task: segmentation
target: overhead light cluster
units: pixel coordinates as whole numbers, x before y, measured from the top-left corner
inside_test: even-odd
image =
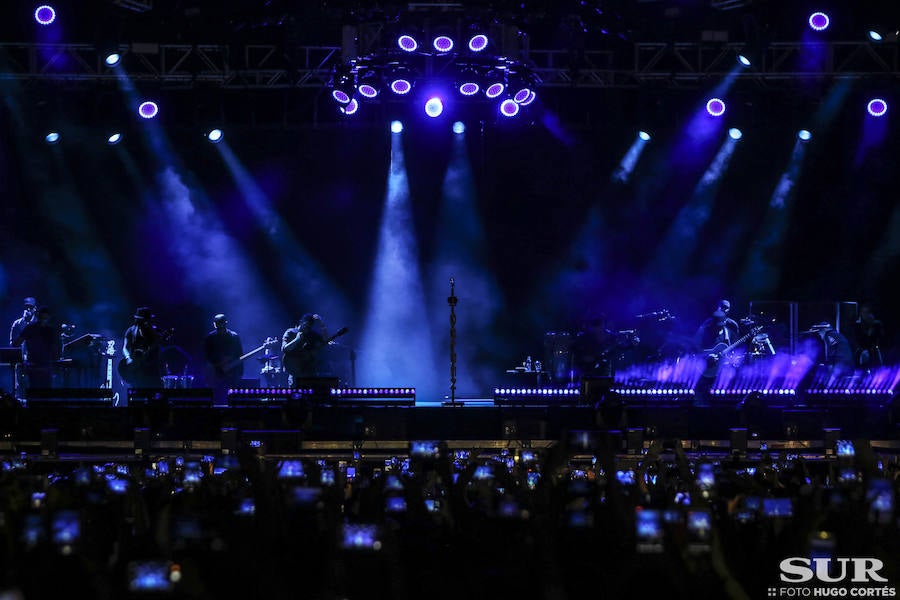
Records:
[[[366,55],[349,59],[336,66],[330,82],[331,95],[339,110],[346,115],[353,115],[364,110],[367,104],[397,102],[417,105],[429,117],[436,118],[449,113],[459,116],[457,108],[479,104],[504,117],[514,117],[535,101],[540,80],[524,61],[503,54],[491,39],[487,30],[473,29],[463,35],[454,35],[446,30],[429,34],[411,29],[405,29],[383,44],[381,49]]]

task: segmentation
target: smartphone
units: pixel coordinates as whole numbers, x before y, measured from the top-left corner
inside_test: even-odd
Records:
[[[389,474],[386,478],[385,483],[385,490],[402,490],[403,486],[400,480],[397,476],[393,474]]]
[[[322,468],[320,472],[320,484],[324,486],[332,486],[335,482],[335,478],[333,469]]]
[[[533,471],[528,471],[526,475],[526,484],[529,489],[534,490],[541,478],[541,473]]]
[[[476,468],[473,477],[476,480],[489,480],[493,478],[493,471],[490,465],[481,465]]]
[[[354,550],[371,550],[378,551],[382,547],[377,526],[373,524],[344,524],[341,539],[341,547],[345,549]]]
[[[663,548],[663,537],[660,511],[651,509],[645,509],[636,506],[635,513],[636,550],[640,553],[655,553],[662,552]]]
[[[112,477],[107,479],[107,487],[109,491],[115,494],[123,494],[127,492],[128,486],[128,480],[122,479],[116,477]]]
[[[302,463],[300,460],[286,460],[281,462],[277,477],[280,479],[289,479],[302,478],[304,475],[304,471]]]
[[[412,441],[410,445],[410,455],[419,458],[437,458],[439,455],[439,443],[436,441]]]
[[[698,487],[703,490],[709,490],[715,485],[715,478],[713,470],[713,465],[709,463],[702,463],[698,465],[696,479]]]
[[[253,498],[250,497],[241,499],[241,500],[235,514],[248,516],[255,514],[255,502]]]
[[[792,500],[789,498],[762,498],[762,514],[767,517],[777,518],[792,517],[793,515]]]
[[[173,590],[174,585],[171,576],[171,562],[158,560],[140,560],[129,562],[127,569],[129,590],[136,592],[168,592]]]
[[[427,512],[436,512],[440,510],[440,501],[436,499],[428,498],[424,499],[424,501]]]
[[[836,452],[837,456],[842,457],[851,457],[855,456],[855,449],[852,441],[848,440],[836,440]]]
[[[23,520],[23,526],[21,534],[22,541],[26,547],[30,548],[34,547],[46,539],[46,532],[44,526],[43,517],[39,514],[26,514]]]
[[[51,524],[51,538],[54,544],[61,546],[66,546],[74,544],[80,539],[81,529],[81,521],[79,513],[74,510],[62,510],[54,513]]]
[[[407,506],[405,498],[398,496],[391,496],[386,498],[385,509],[386,512],[395,513],[401,513],[406,512]]]
[[[618,481],[621,485],[628,486],[634,485],[635,481],[635,475],[633,470],[626,471],[617,471],[616,476]]]
[[[535,461],[535,453],[530,450],[523,450],[520,454],[520,460],[524,463],[530,463]]]
[[[711,536],[711,531],[712,525],[710,513],[707,511],[689,511],[687,517],[688,546],[694,550],[708,550]]]
[[[874,479],[869,482],[866,499],[869,505],[869,522],[881,525],[891,524],[894,510],[894,491],[890,481],[885,479]]]

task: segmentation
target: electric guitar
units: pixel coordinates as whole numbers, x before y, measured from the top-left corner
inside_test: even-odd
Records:
[[[131,352],[131,363],[129,364],[128,359],[123,357],[118,363],[117,368],[120,377],[127,383],[131,383],[137,375],[146,369],[148,359],[151,354],[153,354],[152,350],[158,350],[161,343],[170,340],[174,333],[174,329],[168,329],[157,333],[158,338],[154,345],[146,349],[137,349]]]
[[[323,348],[329,345],[332,341],[348,332],[348,327],[342,327],[333,335],[328,338],[321,341],[307,342],[300,344],[298,348],[285,352],[282,358],[282,363],[287,373],[295,376],[301,372],[315,370],[319,352]]]
[[[707,366],[702,375],[708,377],[716,375],[724,362],[731,359],[730,354],[733,350],[761,331],[764,327],[762,324],[751,328],[749,332],[730,344],[726,344],[722,341],[712,348],[704,351],[707,361]],[[721,361],[724,357],[726,361]]]
[[[238,357],[225,360],[211,366],[216,378],[227,378],[235,375],[238,368],[244,360],[262,351],[279,343],[279,339],[272,337],[268,337],[261,345],[246,353]]]

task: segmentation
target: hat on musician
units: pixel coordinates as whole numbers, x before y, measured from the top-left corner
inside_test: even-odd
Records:
[[[226,316],[225,314],[221,313],[214,315],[214,323],[224,323],[227,321]]]
[[[34,308],[37,306],[36,299],[33,297],[26,297],[24,300],[24,306],[26,307],[30,307]]]
[[[730,302],[728,300],[724,299],[720,300],[717,306],[718,310],[720,310],[726,313],[730,310],[731,306]]]
[[[148,320],[152,319],[156,316],[152,314],[152,310],[148,307],[139,307],[135,312],[133,316],[134,319],[144,320]]]

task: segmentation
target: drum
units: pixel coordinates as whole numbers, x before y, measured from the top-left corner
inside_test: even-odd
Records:
[[[753,336],[751,343],[751,355],[754,357],[766,357],[775,355],[775,349],[767,333],[761,333]]]
[[[163,384],[164,389],[185,389],[192,388],[194,377],[190,375],[176,375],[162,376]]]

